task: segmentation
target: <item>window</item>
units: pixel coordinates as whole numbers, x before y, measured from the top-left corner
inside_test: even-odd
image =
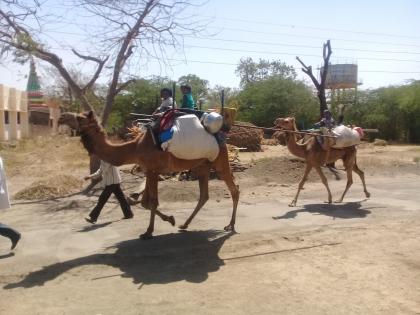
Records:
[[[17,124],[19,125],[21,122],[20,112],[17,112]]]
[[[4,120],[5,124],[9,124],[9,113],[10,112],[6,111],[4,113]]]

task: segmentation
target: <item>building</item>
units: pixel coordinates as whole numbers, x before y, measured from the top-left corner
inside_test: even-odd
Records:
[[[29,135],[28,114],[28,110],[27,106],[28,104],[26,92],[18,90],[14,88],[10,88],[0,84],[0,141],[18,140]]]
[[[36,70],[35,63],[33,59],[31,59],[30,66],[30,70],[28,78],[27,87],[28,106],[29,114],[29,120],[30,124],[35,125],[39,125],[48,126],[50,123],[50,111],[47,105],[44,100],[44,97]]]

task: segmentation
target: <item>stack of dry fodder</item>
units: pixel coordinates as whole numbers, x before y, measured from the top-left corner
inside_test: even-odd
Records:
[[[245,151],[256,152],[261,151],[261,145],[263,137],[263,131],[259,129],[248,128],[243,126],[256,126],[252,124],[245,122],[236,122],[237,124],[244,125],[242,126],[233,125],[231,129],[227,136],[228,136],[227,143],[235,146],[240,148],[244,148]]]
[[[32,183],[32,184],[16,193],[14,196],[15,199],[36,200],[53,198],[66,196],[66,195],[77,192],[81,189],[83,185],[83,181],[80,179],[70,175],[60,175]]]
[[[239,158],[239,154],[240,148],[227,144],[229,161],[232,172],[241,172],[249,168],[249,166],[240,162]],[[187,180],[197,180],[197,178],[192,171],[185,171],[178,174],[178,180],[182,181]],[[212,168],[210,171],[210,179],[214,179],[218,178],[216,173]]]

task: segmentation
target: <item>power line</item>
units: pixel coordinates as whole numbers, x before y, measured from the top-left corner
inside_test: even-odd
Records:
[[[292,37],[299,37],[306,38],[321,39],[325,41],[326,37],[315,36],[311,35],[305,35],[286,33],[273,32],[259,31],[250,30],[248,29],[234,28],[222,27],[224,28],[216,27],[211,27],[209,26],[208,28],[216,29],[220,31],[221,30],[227,30],[240,32],[271,35],[276,35]],[[397,46],[416,47],[420,47],[420,45],[410,44],[406,44],[398,43],[398,44],[386,42],[381,42],[366,40],[358,40],[339,38],[328,38],[331,40],[345,41],[350,42],[354,42],[374,44],[388,45]]]
[[[402,38],[415,39],[420,39],[420,36],[412,36],[396,34],[384,33],[369,32],[349,30],[342,29],[326,28],[310,26],[299,25],[287,24],[275,23],[263,21],[259,21],[246,19],[228,18],[224,17],[213,17],[204,15],[203,17],[216,19],[220,20],[235,21],[249,23],[275,26],[291,28],[299,28],[315,30],[328,31],[342,32],[354,34],[367,35],[382,36]]]
[[[210,64],[221,65],[238,66],[238,63],[219,62],[211,61],[196,60],[186,59],[176,59],[170,58],[166,60],[173,61],[187,63],[192,62],[190,63]],[[382,73],[403,74],[420,74],[420,71],[399,71],[379,70],[360,70],[357,72],[363,72]],[[297,66],[297,68],[299,67],[301,66]]]
[[[247,29],[236,28],[224,27],[208,26],[207,29],[214,29],[219,31],[224,30],[235,31],[240,32],[260,34],[273,35],[277,35],[291,37],[296,37],[317,39],[326,40],[326,36],[303,35],[299,34],[287,33],[275,32],[259,31]],[[414,44],[398,43],[384,42],[380,41],[362,40],[342,38],[328,38],[334,40],[350,42],[366,43],[373,44],[388,45],[393,46],[416,47],[420,47],[420,45]],[[86,24],[82,24],[76,23],[72,21],[66,21],[66,24],[77,26],[82,28],[91,27],[97,27],[100,25]]]
[[[190,38],[195,38],[213,41],[229,42],[238,43],[257,44],[261,45],[280,46],[297,47],[308,48],[321,49],[317,46],[294,44],[276,43],[272,42],[250,41],[246,40],[228,39],[215,38],[198,36],[184,36]],[[402,54],[407,54],[420,55],[420,52],[395,51],[381,50],[358,49],[350,48],[334,47],[334,50],[343,50],[350,51],[369,52],[379,53]]]
[[[185,45],[185,47],[186,47],[215,50],[230,51],[237,52],[260,53],[266,54],[283,55],[300,56],[315,57],[319,57],[319,55],[311,54],[292,53],[286,52],[275,52],[259,51],[253,50],[233,49],[227,48],[213,47],[193,45]],[[401,59],[385,58],[379,58],[357,57],[359,58],[344,56],[346,57],[337,57],[335,58],[344,59],[358,59],[365,60],[386,61],[409,62],[411,62],[420,63],[420,60]]]
[[[320,49],[320,47],[318,46],[307,45],[295,44],[279,43],[271,42],[251,41],[245,40],[227,39],[206,37],[200,36],[186,36],[184,37],[195,39],[200,39],[212,41],[216,41],[238,43],[255,44],[262,45],[279,46],[296,47],[307,48]],[[381,50],[357,49],[351,48],[335,47],[334,50],[340,50],[362,52],[382,53],[397,54],[403,54],[420,55],[420,52],[397,51]],[[48,33],[53,33],[70,35],[81,36],[88,36],[82,34],[69,32],[59,31],[51,31]]]

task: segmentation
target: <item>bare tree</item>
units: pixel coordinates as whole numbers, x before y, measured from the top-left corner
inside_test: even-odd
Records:
[[[322,117],[324,112],[327,108],[327,104],[325,92],[325,88],[328,70],[329,64],[329,60],[332,53],[331,49],[330,40],[328,40],[323,46],[323,55],[324,65],[320,71],[320,81],[317,80],[314,75],[312,70],[312,66],[308,66],[304,64],[302,60],[298,57],[295,58],[301,63],[302,67],[303,65],[302,71],[308,75],[311,79],[315,86],[317,90],[317,94],[320,104],[320,116]]]
[[[166,63],[167,58],[165,48],[170,47],[182,50],[184,36],[199,34],[204,30],[205,22],[197,19],[193,16],[187,16],[189,8],[198,7],[186,0],[73,0],[72,5],[65,15],[58,17],[54,20],[51,13],[43,14],[42,8],[48,9],[47,1],[29,0],[0,0],[0,56],[3,60],[8,57],[15,61],[23,63],[31,55],[53,66],[67,83],[73,97],[79,101],[84,109],[94,111],[94,107],[87,96],[92,90],[93,85],[102,76],[106,76],[108,86],[100,122],[105,126],[112,108],[116,96],[129,84],[134,81],[136,76],[129,75],[127,70],[130,59],[133,55],[137,55],[137,60],[151,58]],[[75,12],[73,17],[88,16],[93,25],[79,25],[89,40],[95,44],[90,46],[95,53],[82,53],[74,47],[70,48],[72,52],[81,62],[93,64],[95,68],[86,83],[82,84],[73,76],[71,71],[66,67],[60,55],[54,52],[45,39],[55,38],[45,29],[54,29],[58,20],[67,19],[70,12]],[[98,162],[91,158],[91,171],[97,168]],[[68,5],[69,1],[63,1],[63,6]],[[69,25],[74,22],[67,20]]]
[[[182,49],[183,37],[203,32],[205,24],[192,16],[185,16],[187,9],[197,6],[188,1],[162,0],[73,0],[73,8],[78,10],[92,17],[96,27],[86,27],[87,35],[96,44],[94,48],[96,55],[82,53],[74,47],[70,50],[82,61],[96,65],[94,70],[86,84],[80,85],[65,65],[59,55],[54,52],[39,36],[46,33],[45,28],[49,25],[47,18],[39,13],[44,4],[36,0],[31,1],[17,0],[2,0],[3,4],[0,10],[0,56],[13,56],[15,61],[20,60],[27,55],[31,55],[52,65],[67,83],[74,97],[79,100],[85,110],[94,110],[86,96],[100,76],[107,76],[108,86],[101,118],[102,125],[105,126],[112,108],[116,96],[138,76],[129,75],[127,69],[130,58],[134,55],[146,59],[152,58],[164,63],[169,59],[166,55],[166,47]]]

